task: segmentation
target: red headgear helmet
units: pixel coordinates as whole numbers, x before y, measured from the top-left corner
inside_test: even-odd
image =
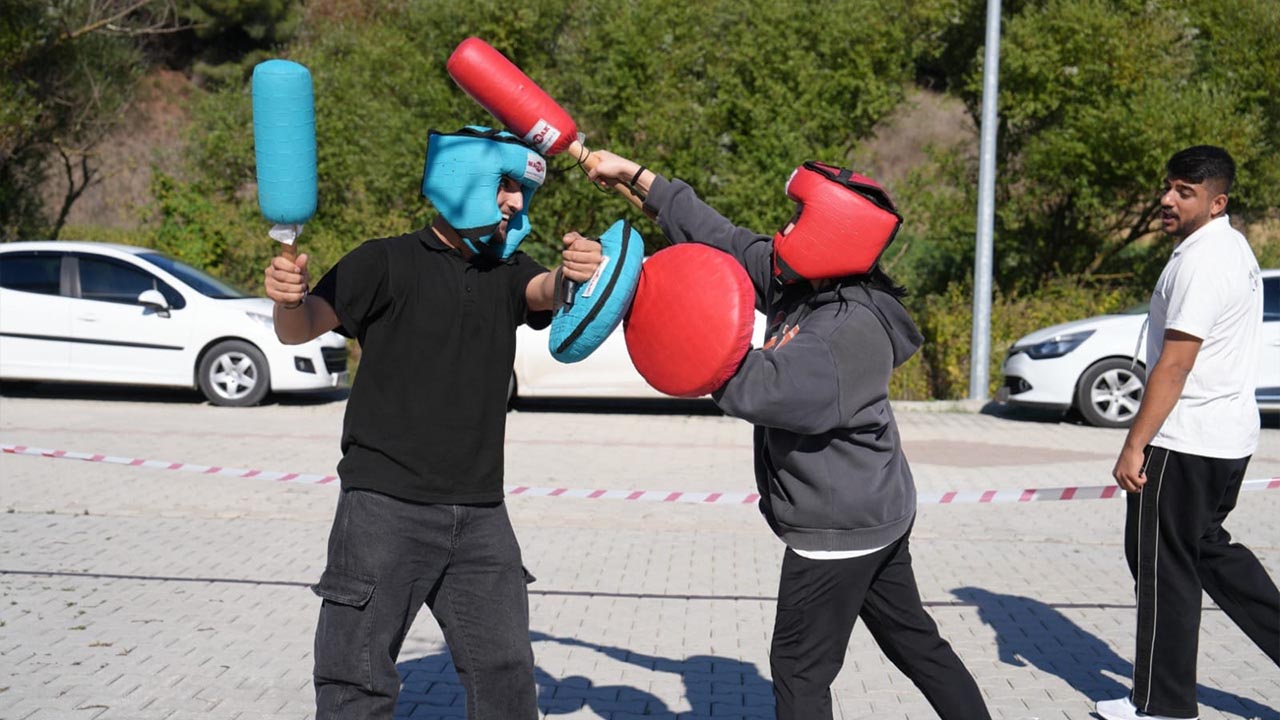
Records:
[[[902,221],[891,199],[880,185],[862,175],[811,160],[797,168],[788,181],[785,194],[799,205],[791,230],[784,235],[781,230],[774,237],[774,274],[785,283],[864,274],[870,271],[893,239]]]

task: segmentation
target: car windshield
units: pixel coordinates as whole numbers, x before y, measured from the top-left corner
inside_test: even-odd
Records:
[[[192,288],[205,296],[216,299],[233,299],[251,297],[249,294],[201,271],[160,253],[142,253],[137,256],[168,272],[184,282]]]
[[[1148,314],[1150,305],[1148,303],[1141,303],[1122,310],[1117,314],[1128,315],[1137,315]]]

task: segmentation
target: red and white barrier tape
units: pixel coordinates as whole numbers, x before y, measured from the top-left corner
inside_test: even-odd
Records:
[[[212,466],[36,448],[19,445],[0,445],[0,451],[6,454],[86,461],[165,470],[175,470],[199,474],[317,485],[335,484],[338,476],[256,470],[230,467]],[[531,497],[553,497],[703,504],[754,504],[760,497],[755,493],[729,492],[700,492],[550,488],[525,486],[508,486],[505,493],[510,496]],[[1010,490],[956,491],[941,493],[923,493],[918,496],[918,505],[949,504],[984,504],[1106,499],[1122,496],[1123,492],[1116,485]],[[1280,489],[1280,476],[1267,479],[1245,480],[1242,485],[1242,491],[1273,490]]]

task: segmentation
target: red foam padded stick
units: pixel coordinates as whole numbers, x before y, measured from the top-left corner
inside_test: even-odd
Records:
[[[690,398],[702,396],[719,389],[737,370],[750,345],[754,322],[754,289],[744,269],[732,256],[709,246],[691,243],[664,248],[644,263],[631,309],[626,319],[624,333],[629,354],[638,372],[656,389],[671,396]]]
[[[446,69],[457,85],[514,133],[546,155],[554,155],[564,151],[578,138],[576,124],[570,115],[511,61],[480,38],[469,37],[457,46],[447,61]]]

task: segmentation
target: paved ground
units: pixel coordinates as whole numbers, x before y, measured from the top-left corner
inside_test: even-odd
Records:
[[[0,675],[0,719],[299,720],[310,716],[311,634],[319,601],[306,587],[319,577],[336,490],[333,486],[7,454],[0,456]],[[559,497],[513,497],[509,504],[535,584],[530,589],[541,707],[549,718],[772,718],[767,651],[781,549],[752,506]],[[923,505],[912,540],[923,596],[946,635],[974,673],[997,718],[1088,718],[1093,700],[1125,693],[1134,631],[1132,596],[1121,544],[1123,504],[1115,499],[1020,504]],[[246,409],[211,408],[187,393],[46,390],[0,396],[0,444],[249,470],[332,474],[344,403],[340,396]],[[738,421],[681,408],[673,413],[545,406],[519,408],[508,417],[507,473],[509,486],[697,492],[750,492],[749,429]],[[1104,485],[1123,434],[1042,418],[934,411],[917,406],[898,411],[908,452],[922,492]],[[1206,599],[1201,641],[1200,692],[1203,718],[1280,718],[1280,671]],[[935,718],[919,694],[858,629],[835,687],[839,718]],[[461,691],[435,621],[422,613],[401,655],[403,718],[464,717]],[[1228,526],[1280,577],[1280,490],[1247,493]],[[1280,430],[1267,429],[1248,476],[1280,477]]]

